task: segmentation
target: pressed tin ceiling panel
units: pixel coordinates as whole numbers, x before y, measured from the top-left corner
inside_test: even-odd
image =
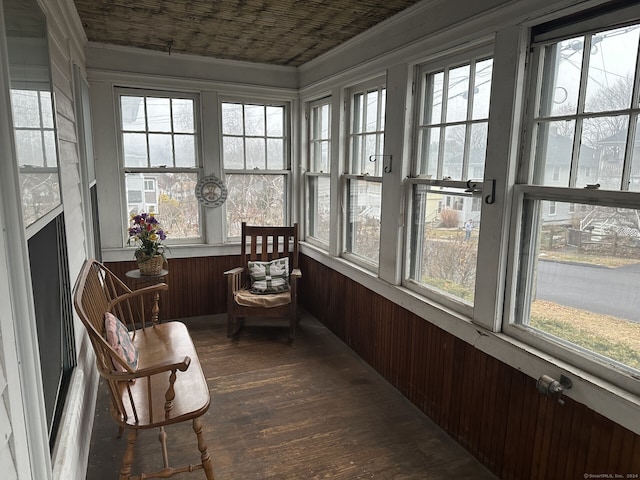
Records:
[[[100,43],[187,54],[288,66],[299,66],[418,2],[418,0],[370,0],[356,1],[334,0],[117,0],[74,0],[89,41]]]

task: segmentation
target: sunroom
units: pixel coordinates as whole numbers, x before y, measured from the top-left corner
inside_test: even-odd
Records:
[[[640,473],[640,251],[640,5],[628,1],[530,0],[352,2],[168,2],[149,3],[78,0],[0,0],[0,193],[0,295],[2,467],[8,479],[86,478],[99,382],[91,346],[71,304],[71,290],[85,259],[98,258],[125,282],[136,265],[127,233],[131,214],[154,213],[167,230],[168,290],[162,300],[162,318],[215,323],[225,318],[227,297],[225,271],[237,265],[241,223],[300,226],[300,310],[371,368],[497,478],[637,478]],[[220,186],[225,195],[211,206],[198,201],[197,187],[205,178]],[[264,337],[270,351],[295,347]],[[305,21],[287,25],[293,9],[304,12]],[[327,38],[341,40],[318,51]]]

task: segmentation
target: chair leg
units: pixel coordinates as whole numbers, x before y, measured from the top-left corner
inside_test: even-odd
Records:
[[[128,444],[125,453],[123,457],[121,471],[120,470],[119,480],[129,480],[131,473],[132,465],[134,458],[134,449],[138,433],[136,428],[130,430],[128,436]]]
[[[193,429],[196,434],[198,443],[198,448],[201,453],[202,464],[207,480],[214,480],[213,468],[211,459],[209,455],[202,431],[202,423],[199,417],[193,420]]]
[[[228,315],[227,328],[227,338],[237,338],[244,324],[244,318]]]

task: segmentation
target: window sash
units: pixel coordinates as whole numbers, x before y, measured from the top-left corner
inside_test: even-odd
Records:
[[[486,152],[489,100],[490,85],[493,68],[493,59],[486,49],[482,48],[456,56],[442,62],[423,66],[418,69],[417,78],[420,83],[419,93],[416,97],[415,114],[415,139],[412,175],[440,179],[449,177],[456,181],[470,178],[470,161],[480,153],[482,166],[484,165]],[[464,99],[464,113],[450,107],[456,104],[455,98]],[[446,159],[460,159],[452,164]],[[481,87],[486,94],[481,95]],[[464,88],[460,89],[460,83]]]
[[[534,278],[533,269],[538,256],[533,239],[537,234],[540,220],[535,211],[524,207],[535,202],[561,202],[567,204],[569,208],[574,204],[573,213],[579,210],[575,204],[636,210],[640,204],[640,194],[635,192],[607,191],[591,191],[530,185],[515,185],[514,190],[514,219],[511,239],[511,243],[518,246],[518,254],[508,274],[505,311],[510,312],[504,316],[503,331],[511,336],[549,353],[558,358],[598,376],[609,380],[636,394],[640,393],[640,386],[627,366],[592,350],[588,349],[544,331],[534,330],[527,325],[532,296]]]
[[[327,173],[321,173],[307,172],[305,175],[305,180],[307,196],[306,220],[307,222],[306,239],[323,247],[328,248],[331,232],[330,211],[331,201],[330,197],[331,193],[331,176]]]

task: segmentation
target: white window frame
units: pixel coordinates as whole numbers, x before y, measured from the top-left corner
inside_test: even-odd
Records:
[[[421,121],[427,86],[424,78],[431,73],[444,69],[452,69],[458,66],[494,58],[493,43],[450,55],[444,55],[439,59],[416,66],[414,81],[418,92],[415,96],[413,107],[414,128],[413,133],[411,167],[410,177],[405,180],[407,208],[407,216],[406,223],[408,230],[405,242],[405,268],[402,284],[406,288],[457,312],[468,318],[474,317],[474,306],[453,295],[434,286],[418,282],[412,278],[413,233],[411,228],[415,205],[413,201],[415,189],[421,186],[428,194],[442,194],[444,199],[448,196],[468,196],[470,202],[474,202],[477,197],[484,200],[487,195],[493,196],[495,186],[492,180],[468,178],[469,168],[469,135],[465,135],[465,144],[462,171],[464,179],[436,178],[443,173],[443,153],[439,150],[436,176],[419,174],[419,159],[421,152],[419,129],[424,128]],[[472,112],[467,112],[467,119],[454,123],[465,126],[467,133],[473,124],[490,121],[488,119],[476,120],[471,118]],[[469,80],[469,95],[474,96],[474,77]],[[478,258],[482,247],[479,236],[478,249]],[[483,200],[480,207],[481,218],[485,203]],[[475,295],[478,296],[477,283],[474,287]],[[454,202],[451,208],[456,211]],[[448,84],[445,77],[444,85]],[[441,139],[443,134],[441,125]],[[447,121],[441,124],[448,125]],[[480,270],[477,264],[476,271]]]
[[[220,168],[225,182],[228,175],[270,175],[283,177],[283,210],[283,219],[285,224],[291,224],[291,209],[293,189],[291,157],[292,139],[291,113],[293,108],[290,100],[283,100],[270,99],[262,97],[242,96],[243,97],[221,95],[218,99],[218,114],[220,119],[219,130]],[[284,169],[238,169],[224,168],[223,136],[222,103],[232,103],[244,105],[275,106],[284,108],[283,141]],[[225,243],[234,243],[240,240],[240,236],[230,236],[228,230],[226,208],[226,203],[222,219]],[[246,139],[247,135],[242,134],[242,138]],[[268,138],[266,130],[264,138]]]
[[[640,395],[640,383],[635,375],[626,370],[624,365],[596,353],[521,324],[521,309],[528,309],[530,287],[520,285],[530,281],[530,272],[533,262],[526,259],[532,256],[528,230],[535,227],[523,220],[525,201],[536,201],[564,202],[574,206],[572,210],[576,211],[576,204],[586,204],[634,209],[640,205],[640,193],[623,190],[603,190],[564,186],[560,187],[534,184],[533,178],[535,147],[535,134],[532,127],[536,121],[534,114],[536,110],[538,81],[542,81],[543,64],[540,60],[540,53],[546,44],[555,43],[565,38],[599,31],[630,23],[640,23],[640,6],[635,5],[615,11],[567,24],[554,30],[550,30],[533,37],[528,64],[531,70],[528,75],[529,84],[527,116],[523,124],[523,156],[518,177],[522,182],[514,184],[512,200],[509,249],[513,253],[513,260],[508,268],[505,296],[505,313],[502,324],[502,331],[508,335],[560,360],[568,363],[629,392]],[[634,91],[636,96],[640,87],[636,84]],[[636,82],[640,76],[636,70]],[[632,17],[637,21],[631,22]]]
[[[116,87],[114,95],[116,114],[117,136],[120,174],[119,178],[122,194],[121,203],[122,201],[121,221],[123,225],[122,232],[125,232],[130,225],[127,198],[126,174],[139,173],[143,174],[143,196],[146,188],[144,174],[173,173],[185,173],[196,174],[196,183],[202,176],[203,169],[202,140],[200,113],[200,95],[193,93],[189,93],[176,90],[155,90],[124,87]],[[153,167],[133,167],[125,166],[123,133],[125,133],[122,122],[121,96],[135,96],[177,99],[188,99],[193,100],[194,112],[195,162],[194,167],[157,166]],[[202,208],[198,205],[198,217],[199,233],[197,237],[189,237],[179,238],[168,236],[165,243],[174,245],[200,243],[204,243],[205,219]],[[149,134],[146,126],[144,130],[135,132]],[[128,239],[123,236],[123,247]],[[159,218],[161,224],[163,219]]]
[[[329,250],[329,245],[332,234],[332,223],[330,220],[330,226],[329,237],[326,241],[313,235],[312,223],[314,220],[316,212],[312,211],[314,203],[311,197],[314,190],[312,186],[312,182],[317,181],[321,178],[329,180],[330,190],[332,190],[331,179],[331,172],[333,168],[332,151],[332,127],[333,105],[332,97],[328,96],[323,98],[306,103],[305,115],[307,120],[307,138],[308,146],[307,153],[308,165],[307,170],[304,175],[305,197],[305,240],[312,244],[325,250]],[[325,106],[326,104],[329,108],[328,113],[328,138],[316,138],[314,131],[314,120],[313,113],[314,109]],[[328,143],[328,163],[326,171],[318,169],[314,162],[314,146],[319,143]],[[331,218],[331,199],[329,202],[329,215]]]
[[[353,132],[354,108],[354,96],[363,93],[365,99],[368,92],[377,90],[379,96],[377,104],[377,127],[386,120],[381,114],[382,107],[386,108],[386,79],[383,75],[364,82],[351,86],[345,90],[346,107],[345,130],[345,147],[346,159],[344,172],[341,176],[342,202],[346,213],[343,218],[342,245],[341,253],[342,257],[359,266],[376,273],[379,271],[380,243],[378,247],[378,259],[374,261],[348,250],[351,241],[349,224],[350,208],[350,189],[352,182],[362,182],[374,184],[382,184],[382,175],[384,168],[384,154],[380,139],[384,142],[384,130]],[[353,139],[372,134],[376,134],[376,159],[367,159],[362,151],[359,159],[353,158]],[[367,161],[371,161],[374,165],[374,176],[364,172]],[[385,102],[380,101],[381,94],[384,89]],[[380,210],[382,210],[382,192],[381,194]],[[366,122],[366,114],[363,114],[364,122]]]

